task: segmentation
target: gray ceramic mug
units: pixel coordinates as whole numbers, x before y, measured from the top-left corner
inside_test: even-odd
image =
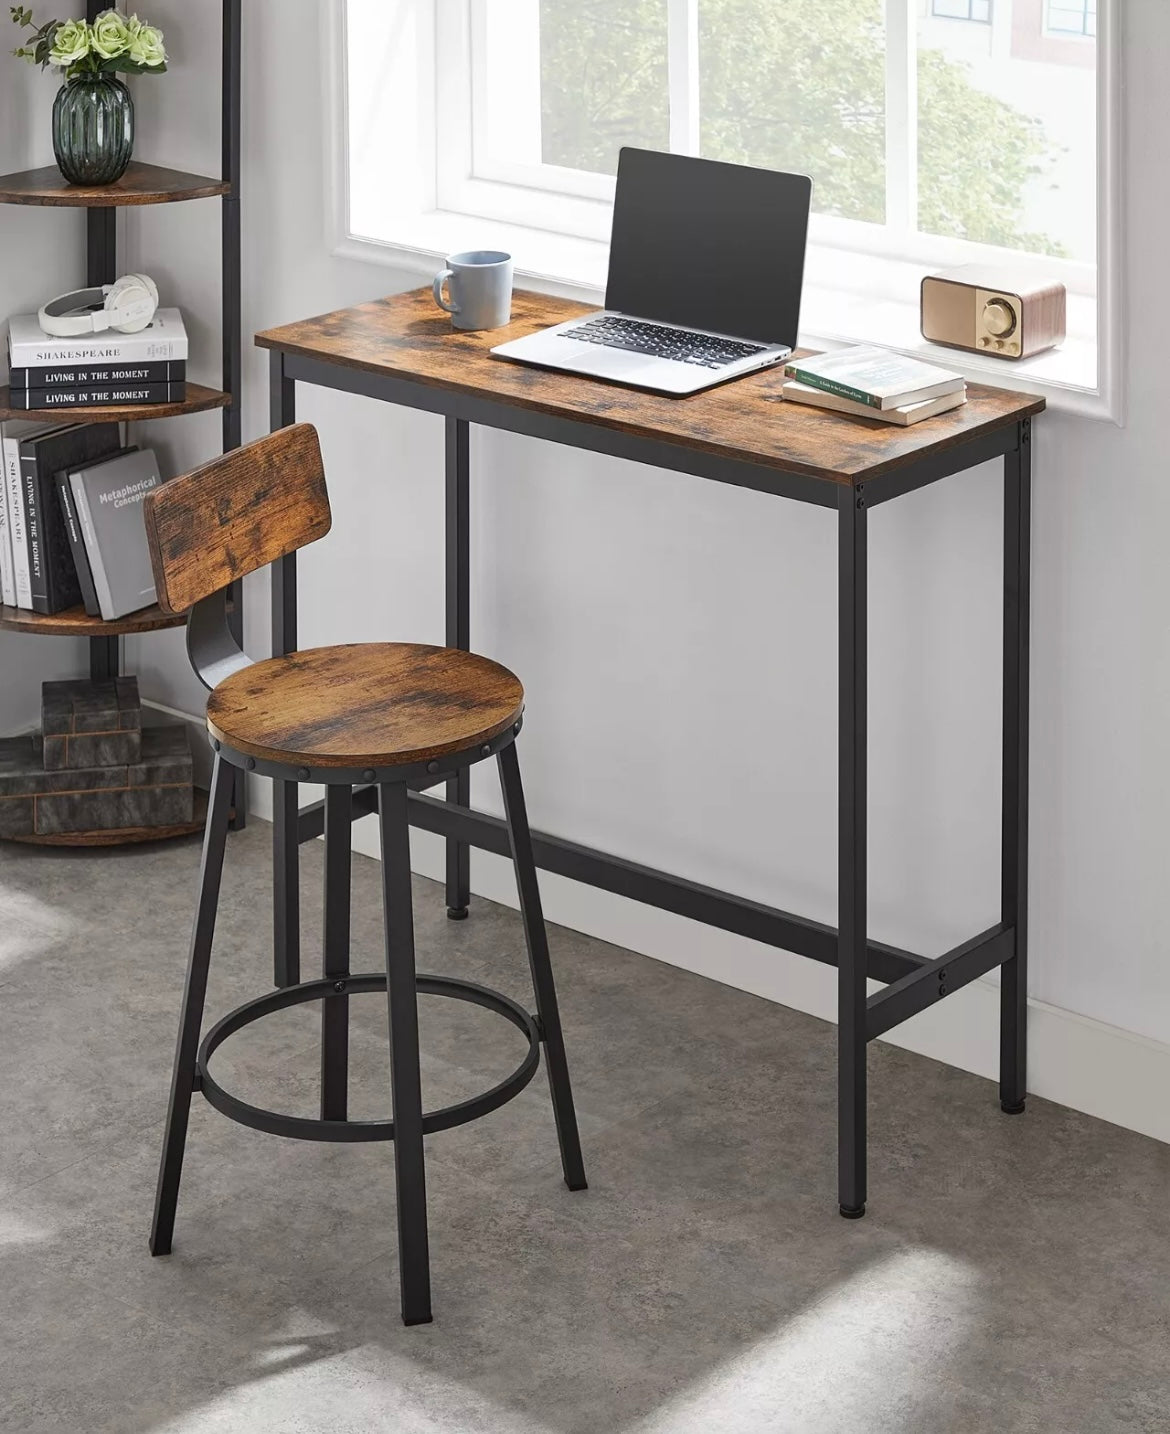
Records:
[[[465,251],[449,256],[445,269],[435,276],[433,290],[435,302],[451,315],[454,328],[462,330],[485,330],[503,327],[510,322],[513,281],[513,261],[511,255],[498,251]],[[443,287],[447,283],[450,300],[444,301]]]

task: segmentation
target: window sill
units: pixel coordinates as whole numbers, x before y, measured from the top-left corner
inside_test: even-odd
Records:
[[[857,342],[873,343],[944,364],[971,380],[1044,397],[1053,409],[1120,423],[1119,403],[1099,388],[1095,301],[1069,294],[1069,336],[1059,348],[1023,361],[1005,361],[926,343],[918,330],[918,293],[923,267],[884,257],[810,247],[805,278],[800,341],[803,346],[825,349]],[[344,236],[333,250],[338,257],[377,263],[429,277],[442,267],[446,255],[468,248],[495,247],[515,255],[517,283],[536,291],[602,304],[609,248],[606,244],[458,213],[438,210],[399,218],[396,227],[402,237],[393,243],[352,235]]]

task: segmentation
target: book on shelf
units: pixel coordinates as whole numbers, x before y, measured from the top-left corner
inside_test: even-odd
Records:
[[[9,369],[16,370],[82,365],[92,366],[141,364],[168,361],[186,361],[188,357],[188,338],[180,310],[172,308],[159,310],[149,326],[140,332],[125,334],[114,331],[80,337],[52,337],[42,332],[37,314],[12,316],[9,321],[8,347]]]
[[[788,361],[784,366],[784,376],[811,387],[843,397],[877,410],[898,408],[954,393],[966,387],[963,376],[950,370],[874,346],[855,346],[850,348]]]
[[[59,505],[85,610],[89,617],[101,617],[101,609],[75,503],[73,497],[69,471],[62,471],[55,474],[55,483]],[[137,452],[137,446],[129,446],[110,456],[118,457]]]
[[[64,386],[42,389],[10,389],[9,405],[13,410],[42,411],[55,409],[116,407],[131,405],[148,406],[184,402],[186,397],[186,381],[174,383],[165,382],[122,385]]]
[[[965,388],[934,398],[880,410],[834,393],[818,389],[795,380],[785,380],[781,387],[781,395],[785,400],[892,424],[907,426],[962,406],[967,401]]]
[[[113,458],[69,473],[70,487],[90,567],[102,618],[108,622],[148,606],[157,600],[142,511],[143,497],[161,483],[155,452],[148,449]]]
[[[4,481],[4,461],[2,440],[0,440],[0,604],[12,607],[16,606],[14,570],[14,564],[7,512],[6,485]]]
[[[161,360],[151,362],[114,364],[108,363],[52,365],[12,368],[9,379],[10,390],[64,388],[132,384],[179,383],[186,381],[187,360]]]
[[[78,604],[83,598],[56,492],[55,475],[114,455],[122,445],[118,423],[68,425],[20,441],[21,484],[30,575],[30,603],[33,611],[49,616]]]
[[[6,566],[10,565],[12,605],[32,610],[29,556],[21,478],[20,447],[22,441],[54,429],[60,425],[23,421],[9,421],[0,426],[0,448],[2,452],[3,500],[6,511],[8,544],[6,550]]]

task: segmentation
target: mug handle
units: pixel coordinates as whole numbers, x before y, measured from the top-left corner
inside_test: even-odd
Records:
[[[442,293],[443,285],[453,277],[453,271],[447,268],[436,275],[433,282],[433,296],[436,304],[448,314],[456,314],[460,311],[458,306],[449,300],[445,302]]]

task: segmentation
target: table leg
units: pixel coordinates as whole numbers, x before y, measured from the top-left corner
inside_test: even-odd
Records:
[[[1026,1095],[1028,808],[1031,424],[1027,418],[1020,423],[1018,448],[1004,457],[1004,570],[1001,920],[1015,931],[1014,953],[1001,969],[1000,1102],[1005,1114],[1023,1113]]]
[[[446,643],[448,647],[469,651],[470,645],[469,426],[467,421],[448,416],[446,423],[445,569]],[[470,893],[470,846],[451,837],[447,842],[446,869],[446,900],[448,918],[456,920],[467,918]],[[470,805],[470,769],[463,766],[446,784],[446,800],[465,807]]]
[[[838,504],[839,550],[839,622],[838,1012],[839,1212],[846,1218],[860,1218],[865,1212],[866,1195],[867,801],[867,564],[865,495],[863,488],[842,487]]]
[[[273,781],[273,937],[274,985],[285,988],[300,982],[299,835],[299,803],[297,783]],[[297,649],[297,554],[291,553],[271,565],[272,594],[271,641],[273,656],[286,654]],[[282,352],[272,351],[270,374],[270,429],[272,431],[295,424],[295,383],[285,376]]]

